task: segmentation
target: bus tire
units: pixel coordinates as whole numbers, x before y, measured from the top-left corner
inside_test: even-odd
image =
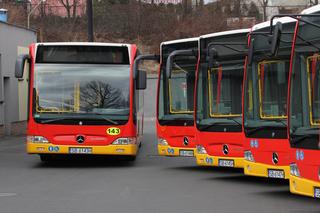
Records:
[[[136,156],[127,156],[126,159],[127,161],[131,161],[132,162],[136,160]]]
[[[40,154],[40,158],[41,162],[46,162],[44,163],[48,162],[51,162],[53,159],[52,155],[46,154]]]

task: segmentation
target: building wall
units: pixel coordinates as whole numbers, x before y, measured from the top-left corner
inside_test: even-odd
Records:
[[[18,82],[14,75],[15,63],[18,54],[29,52],[27,49],[30,43],[36,42],[36,32],[1,22],[0,23],[0,135],[20,134],[24,132],[25,130],[23,122],[26,122],[27,94],[27,82]]]

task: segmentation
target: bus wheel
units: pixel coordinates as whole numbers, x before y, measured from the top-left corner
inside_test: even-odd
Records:
[[[53,160],[53,159],[52,155],[46,154],[40,154],[40,160],[43,162],[49,162]]]

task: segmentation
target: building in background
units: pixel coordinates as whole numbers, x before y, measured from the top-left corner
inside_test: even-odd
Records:
[[[19,81],[14,77],[15,66],[15,62],[18,55],[28,52],[28,47],[30,43],[36,42],[36,32],[20,27],[19,27],[0,21],[0,136],[7,135],[16,135],[25,133],[27,116],[27,97],[28,85],[27,80]]]

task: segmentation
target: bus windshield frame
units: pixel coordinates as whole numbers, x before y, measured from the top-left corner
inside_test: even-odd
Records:
[[[37,50],[37,56],[35,60],[33,76],[33,87],[32,114],[35,122],[42,124],[54,124],[73,125],[81,123],[88,125],[122,125],[128,122],[130,114],[130,69],[129,58],[125,59],[125,57],[129,57],[128,47],[90,46],[46,46],[40,45]],[[79,64],[75,59],[90,55],[86,62],[80,60]],[[111,51],[112,52],[105,52],[111,56],[107,59],[103,58],[103,50]],[[57,56],[61,49],[66,57]],[[118,50],[118,54],[111,54],[114,49]],[[94,55],[97,51],[100,56],[95,59]],[[89,49],[88,53],[80,51]],[[47,56],[40,57],[40,53]],[[69,47],[72,52],[67,52]],[[47,52],[40,50],[44,48]],[[54,61],[58,57],[61,59]],[[79,49],[80,52],[74,51]]]

